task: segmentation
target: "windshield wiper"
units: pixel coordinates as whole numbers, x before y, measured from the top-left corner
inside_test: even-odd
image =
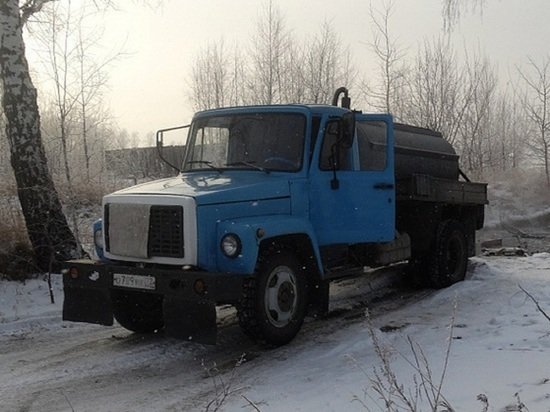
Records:
[[[219,168],[213,165],[211,161],[199,160],[194,160],[186,162],[186,164],[203,164],[207,166],[212,169],[216,170],[218,173],[222,173],[222,170]]]
[[[238,162],[227,163],[226,166],[246,166],[269,174],[270,172],[269,170],[257,165],[253,162],[243,161],[236,161]]]

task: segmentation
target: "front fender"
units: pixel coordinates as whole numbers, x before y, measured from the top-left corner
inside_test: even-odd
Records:
[[[94,260],[100,261],[106,263],[111,261],[105,257],[103,248],[96,244],[95,239],[97,231],[103,231],[103,222],[101,218],[94,222],[92,226],[92,230],[94,242],[94,248],[92,253]],[[105,244],[104,233],[102,233],[103,240],[103,244]]]
[[[289,235],[304,234],[308,236],[311,241],[316,260],[319,268],[322,268],[318,244],[317,240],[310,222],[304,218],[280,215],[272,216],[258,216],[247,218],[234,219],[219,222],[217,228],[217,238],[220,243],[220,247],[218,248],[217,259],[218,270],[224,272],[250,274],[254,273],[258,256],[260,243],[269,239]],[[241,252],[236,258],[230,258],[224,255],[221,249],[221,240],[223,236],[230,233],[235,234],[240,238],[242,246]]]

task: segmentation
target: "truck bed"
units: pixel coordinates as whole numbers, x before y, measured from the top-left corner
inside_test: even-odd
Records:
[[[488,203],[487,196],[487,184],[461,181],[438,178],[426,175],[415,174],[407,178],[398,180],[396,186],[397,201],[412,200],[430,202],[438,202],[450,204],[473,205],[483,205]]]

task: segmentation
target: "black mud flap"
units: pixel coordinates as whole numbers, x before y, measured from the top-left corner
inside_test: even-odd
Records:
[[[113,326],[113,316],[112,303],[109,291],[106,289],[86,289],[74,287],[64,287],[63,320],[70,321],[91,323],[109,326]]]
[[[172,296],[166,295],[163,302],[163,307],[165,330],[166,335],[177,338],[205,344],[216,344],[217,327],[216,324],[216,312],[215,303],[207,300],[191,301]]]

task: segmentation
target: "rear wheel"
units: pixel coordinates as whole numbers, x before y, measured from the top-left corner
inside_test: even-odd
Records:
[[[112,290],[113,313],[115,318],[121,326],[131,331],[138,333],[155,333],[163,328],[162,296],[148,293],[134,291]]]
[[[458,221],[454,220],[448,220],[443,222],[439,225],[435,241],[434,249],[432,250],[430,258],[429,275],[430,286],[437,288],[443,288],[451,285],[464,279],[466,273],[468,257],[467,244],[464,225]]]
[[[275,345],[284,345],[294,338],[300,329],[305,318],[307,301],[306,281],[305,274],[295,256],[285,251],[270,253],[262,258],[255,278],[249,279],[245,282],[243,298],[240,305],[238,314],[240,326],[246,334],[253,338]]]

